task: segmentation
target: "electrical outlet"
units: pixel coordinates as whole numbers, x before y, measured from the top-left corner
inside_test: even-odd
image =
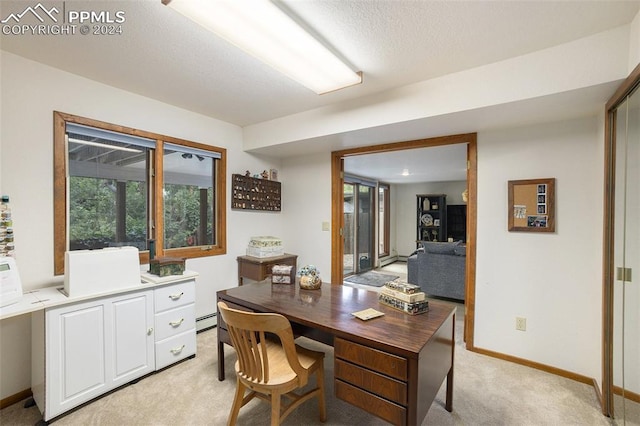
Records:
[[[526,331],[526,318],[520,317],[516,317],[516,330],[522,331]]]

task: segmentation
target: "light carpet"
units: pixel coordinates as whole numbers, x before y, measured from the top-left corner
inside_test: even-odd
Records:
[[[453,413],[444,410],[445,386],[441,388],[422,425],[610,425],[611,421],[601,414],[594,390],[591,386],[526,367],[467,351],[461,338],[462,330],[463,305],[457,305],[456,338]],[[197,335],[198,346],[196,357],[161,371],[96,400],[60,418],[54,425],[225,425],[232,401],[235,387],[235,375],[233,369],[235,354],[231,347],[226,347],[225,356],[226,381],[220,382],[217,378],[216,328]],[[325,351],[326,387],[328,425],[382,425],[387,423],[361,410],[335,398],[333,391],[333,348],[304,338],[299,338],[300,343],[313,349]],[[35,425],[41,418],[36,407],[24,409],[22,403],[0,410],[0,425]],[[240,411],[238,425],[269,425],[269,405],[255,399]],[[285,420],[284,425],[320,425],[316,400],[311,400],[301,406]]]

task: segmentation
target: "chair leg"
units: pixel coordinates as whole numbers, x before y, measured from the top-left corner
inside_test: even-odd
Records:
[[[325,397],[324,374],[324,369],[322,363],[316,371],[316,376],[317,386],[319,389],[318,401],[319,405],[320,419],[321,423],[326,421],[326,406]]]
[[[237,383],[236,392],[234,398],[233,404],[229,416],[227,424],[229,426],[235,426],[239,412],[239,411],[243,404],[244,395],[245,391],[245,387],[238,378]]]
[[[271,393],[271,426],[276,426],[280,425],[281,397],[280,393]]]

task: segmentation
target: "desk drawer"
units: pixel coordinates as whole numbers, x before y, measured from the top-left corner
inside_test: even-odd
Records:
[[[402,405],[407,405],[407,384],[394,379],[336,358],[335,361],[335,369],[334,373],[335,379],[340,379],[357,387],[375,394]]]
[[[272,264],[259,264],[253,263],[243,262],[240,267],[240,272],[241,276],[258,281],[263,280],[267,275],[271,273]]]
[[[169,309],[171,309],[189,304],[195,303],[195,280],[185,282],[158,288],[154,292],[155,313],[157,313]]]
[[[406,382],[408,375],[407,359],[401,357],[339,338],[335,338],[334,347],[335,353],[335,357],[346,360],[352,363],[392,377]]]
[[[156,341],[159,341],[187,330],[195,328],[195,304],[190,304],[178,308],[162,312],[155,315],[155,331]]]
[[[407,415],[406,408],[401,406],[344,382],[335,378],[335,391],[336,397],[375,415],[395,425],[405,425],[407,420]]]

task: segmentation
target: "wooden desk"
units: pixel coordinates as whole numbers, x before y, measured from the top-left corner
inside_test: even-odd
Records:
[[[259,258],[251,256],[237,256],[238,270],[238,285],[243,286],[243,278],[248,278],[257,281],[264,281],[271,273],[271,269],[273,265],[290,265],[294,267],[293,274],[295,276],[296,269],[297,255],[285,254],[284,255],[265,258]]]
[[[402,425],[419,425],[425,417],[443,381],[447,380],[446,409],[452,411],[455,308],[442,303],[430,301],[430,311],[421,315],[411,316],[378,303],[377,292],[340,285],[323,284],[321,290],[302,290],[296,285],[257,285],[256,283],[217,292],[217,300],[226,302],[230,307],[247,311],[280,313],[290,320],[295,333],[334,346],[334,384],[336,396],[393,424]],[[218,380],[224,380],[224,343],[231,344],[223,319],[218,314]],[[386,315],[365,322],[353,317],[350,313],[373,307]]]

